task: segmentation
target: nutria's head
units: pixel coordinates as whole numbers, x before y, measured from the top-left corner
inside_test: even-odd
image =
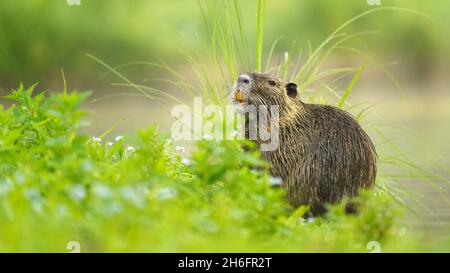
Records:
[[[269,106],[274,105],[278,105],[280,109],[287,108],[291,108],[295,103],[297,95],[297,84],[285,81],[275,76],[262,73],[247,73],[239,76],[235,84],[232,96],[232,102],[236,105],[238,112],[244,113],[248,105],[252,105],[257,107],[263,105]]]

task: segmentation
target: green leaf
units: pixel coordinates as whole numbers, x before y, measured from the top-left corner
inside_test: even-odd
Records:
[[[341,109],[343,105],[352,91],[355,84],[358,80],[365,68],[368,63],[366,62],[358,71],[355,75],[344,93],[344,94],[337,105]]]

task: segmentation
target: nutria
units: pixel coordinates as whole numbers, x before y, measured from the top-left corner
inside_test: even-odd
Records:
[[[271,175],[281,178],[289,203],[294,207],[307,204],[310,208],[309,213],[313,215],[319,215],[326,212],[326,204],[337,204],[346,197],[350,198],[356,196],[360,189],[373,187],[375,182],[377,157],[374,145],[368,136],[355,119],[348,113],[336,107],[325,105],[303,103],[297,95],[297,85],[267,74],[257,73],[249,73],[239,76],[233,91],[233,102],[241,113],[251,105],[257,108],[262,105],[279,105],[279,143],[277,149],[270,151],[261,151],[262,158],[269,162]],[[245,128],[248,130],[248,119]],[[256,144],[262,144],[256,139]]]

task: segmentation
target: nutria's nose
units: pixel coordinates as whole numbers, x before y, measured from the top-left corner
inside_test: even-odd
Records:
[[[249,84],[250,82],[250,76],[249,76],[245,74],[241,75],[238,78],[238,83],[240,83]]]

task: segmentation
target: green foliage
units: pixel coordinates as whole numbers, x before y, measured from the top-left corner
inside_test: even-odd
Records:
[[[120,0],[100,1],[85,1],[79,6],[68,6],[65,0],[56,1],[0,1],[0,56],[0,77],[3,85],[12,86],[20,80],[30,83],[38,79],[42,82],[52,83],[59,75],[59,68],[63,67],[72,80],[79,79],[79,85],[93,80],[92,74],[99,74],[90,61],[84,57],[83,52],[88,52],[115,65],[133,60],[163,60],[175,64],[180,64],[178,53],[180,48],[185,49],[191,53],[211,49],[207,34],[202,29],[202,18],[195,0],[174,0],[167,2],[152,0],[144,0],[124,1]],[[376,16],[368,17],[348,29],[349,34],[369,30],[380,30],[383,34],[368,40],[370,48],[385,55],[401,56],[413,62],[412,67],[426,71],[427,66],[449,56],[449,32],[447,26],[449,11],[433,1],[426,2],[418,0],[394,0],[385,5],[415,9],[430,15],[438,22],[438,28],[414,16],[393,12],[387,12],[382,15],[383,20]],[[373,8],[364,1],[307,1],[286,0],[282,1],[267,1],[267,7],[270,13],[264,20],[264,40],[271,41],[283,35],[274,53],[282,53],[292,47],[292,43],[296,42],[303,47],[310,41],[314,46],[321,42],[334,28],[355,15]],[[221,9],[224,2],[240,16],[238,25],[253,27],[257,23],[255,16],[258,12],[255,1],[225,1],[205,1]],[[238,33],[249,44],[254,45],[262,40],[262,30],[256,35],[245,35],[242,30]],[[245,51],[243,55],[235,58],[251,58],[255,65],[258,57],[255,51]],[[228,40],[230,32],[220,33],[220,29],[216,27],[216,34]],[[212,28],[216,18],[210,17],[207,23]],[[259,54],[270,49],[259,46]],[[342,58],[346,58],[345,52],[340,51]],[[145,74],[137,74],[140,80]],[[87,86],[92,89],[94,82]],[[240,10],[235,5],[243,6]]]
[[[342,205],[332,207],[327,219],[319,219],[311,223],[307,220],[301,220],[306,208],[301,208],[292,213],[282,198],[283,193],[254,182],[271,180],[264,171],[265,164],[259,161],[257,154],[242,153],[237,142],[219,143],[204,141],[198,143],[197,149],[192,153],[191,164],[180,169],[168,168],[191,181],[182,184],[186,186],[197,186],[189,196],[194,198],[190,204],[195,211],[205,209],[201,217],[192,216],[194,212],[189,210],[189,206],[179,205],[177,212],[184,216],[175,218],[188,223],[206,222],[207,229],[199,233],[192,233],[191,226],[185,227],[189,236],[180,238],[172,234],[178,229],[161,226],[170,231],[166,235],[178,242],[184,242],[183,246],[168,243],[163,234],[165,248],[161,248],[159,240],[156,249],[206,250],[327,251],[366,251],[367,242],[382,243],[382,251],[415,250],[414,240],[401,238],[405,228],[397,229],[395,219],[398,213],[391,199],[402,202],[404,192],[396,190],[399,179],[417,173],[422,177],[424,171],[414,167],[408,159],[395,158],[384,152],[379,154],[379,167],[376,196],[366,192],[358,203],[363,210],[356,217],[345,215]],[[354,40],[374,31],[347,32],[346,29],[367,19],[375,13],[397,11],[424,16],[417,11],[392,7],[373,8],[352,17],[339,26],[314,49],[310,46],[304,55],[302,46],[292,45],[292,51],[285,51],[283,62],[275,60],[276,52],[282,38],[275,39],[269,51],[264,50],[263,35],[265,23],[265,1],[256,1],[256,32],[248,31],[246,19],[254,19],[252,15],[245,17],[245,5],[237,1],[199,1],[201,13],[208,38],[208,50],[202,50],[196,57],[184,50],[184,56],[193,72],[185,74],[165,63],[135,62],[113,67],[92,55],[87,55],[109,70],[106,74],[113,74],[123,81],[121,85],[135,88],[144,97],[176,100],[167,96],[165,92],[154,87],[135,84],[120,72],[124,67],[131,65],[146,65],[167,71],[174,79],[166,81],[190,96],[201,96],[206,103],[224,105],[228,103],[227,96],[238,74],[244,71],[263,70],[297,82],[303,99],[309,102],[334,104],[352,113],[362,122],[365,113],[373,106],[363,103],[351,105],[348,99],[367,63],[380,67],[401,91],[400,86],[388,69],[372,55],[353,47],[344,47],[345,42]],[[328,57],[338,49],[344,49],[361,54],[367,62],[360,67],[339,67],[326,70],[322,68]],[[383,142],[376,144],[378,150],[390,142],[375,125],[362,123],[368,129],[370,135],[381,135]],[[348,78],[348,88],[341,88]],[[266,203],[269,196],[271,206],[261,205]],[[398,151],[397,147],[389,147],[389,151]],[[246,217],[232,218],[235,213]],[[272,200],[272,194],[279,196]]]
[[[257,151],[243,152],[239,141],[200,141],[187,162],[178,155],[170,139],[159,134],[155,126],[126,137],[116,137],[114,141],[88,136],[79,130],[86,122],[81,118],[86,114],[78,108],[89,93],[55,93],[46,98],[44,91],[32,97],[33,87],[26,89],[21,86],[5,97],[14,100],[15,104],[7,109],[0,107],[0,232],[0,251],[49,251],[64,252],[69,241],[80,241],[82,251],[367,251],[366,244],[373,240],[380,242],[384,251],[403,250],[407,241],[398,241],[395,224],[396,211],[390,197],[382,192],[375,194],[367,193],[359,198],[361,213],[357,216],[345,215],[342,206],[332,207],[327,219],[302,219],[306,209],[302,207],[294,211],[285,203],[283,190],[270,185],[273,179],[265,171],[266,163],[260,160]]]

